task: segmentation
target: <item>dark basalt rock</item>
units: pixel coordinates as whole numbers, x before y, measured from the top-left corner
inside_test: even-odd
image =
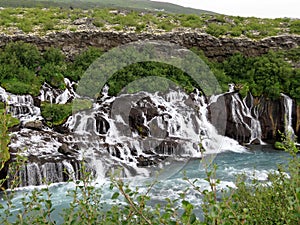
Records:
[[[253,141],[252,140],[250,144],[255,145],[260,145],[261,144],[260,141],[261,140],[255,139]]]
[[[150,135],[150,129],[144,125],[146,121],[147,122],[158,116],[159,116],[158,108],[153,102],[149,96],[148,96],[139,100],[136,104],[136,106],[131,108],[129,116],[129,124],[130,126],[133,131],[137,131],[139,135],[143,136],[141,137],[146,137]],[[163,109],[162,107],[159,108]]]
[[[26,128],[36,130],[42,130],[43,126],[43,122],[39,120],[35,120],[37,121],[31,121],[24,124],[24,128]]]
[[[249,99],[250,97],[248,96],[245,101],[246,106],[251,109],[251,115],[254,116],[254,110],[257,110],[258,118],[261,126],[262,134],[261,140],[268,143],[273,143],[273,142],[281,139],[281,133],[285,133],[285,115],[284,98],[282,97],[277,100],[273,100],[263,97],[255,97],[251,100]],[[251,129],[251,118],[244,116],[243,117],[244,124],[235,120],[232,113],[232,95],[235,93],[226,93],[215,102],[210,105],[209,109],[210,113],[221,114],[219,115],[225,114],[227,119],[215,117],[213,121],[210,119],[213,124],[220,133],[239,141],[241,143],[249,143],[251,135],[250,130],[247,128],[246,123]],[[292,110],[292,126],[295,132],[296,136],[300,134],[300,107],[296,106],[296,102],[294,100]],[[259,144],[259,140],[256,139],[252,141],[252,144]],[[224,124],[227,126],[223,129]],[[241,108],[237,109],[241,112]]]
[[[249,143],[251,136],[251,132],[248,127],[251,127],[251,120],[252,119],[242,113],[243,104],[237,103],[236,108],[232,108],[233,95],[237,94],[234,92],[225,94],[219,98],[216,102],[212,103],[209,108],[209,113],[211,114],[209,117],[211,121],[218,131],[219,133],[228,136],[240,142],[238,143]],[[236,114],[242,115],[242,118],[236,118]]]
[[[58,152],[64,155],[71,156],[73,156],[77,154],[78,152],[74,150],[69,148],[69,146],[65,143],[64,143],[58,148]]]
[[[275,50],[295,48],[300,45],[300,35],[285,35],[269,37],[259,40],[252,40],[248,38],[225,38],[227,37],[217,38],[208,34],[200,33],[193,31],[157,33],[140,33],[107,31],[93,30],[93,26],[90,20],[88,19],[78,21],[78,23],[88,24],[87,30],[75,32],[57,32],[42,36],[37,36],[30,34],[0,35],[0,47],[4,46],[9,42],[23,41],[29,43],[33,43],[43,50],[49,47],[57,47],[62,49],[65,54],[69,59],[73,59],[76,54],[90,46],[99,47],[106,51],[117,46],[139,40],[144,41],[148,40],[157,41],[166,41],[188,48],[195,47],[202,50],[207,57],[221,61],[237,52],[239,52],[247,56],[258,56],[267,53],[270,49]]]
[[[56,133],[57,132],[61,134],[67,134],[71,132],[69,130],[66,126],[62,125],[55,125],[54,127],[53,125],[53,129]]]
[[[109,123],[101,116],[100,115],[95,118],[96,120],[96,124],[97,130],[99,134],[106,134],[110,127]]]
[[[140,155],[137,159],[138,163],[137,164],[138,167],[146,167],[156,165],[161,162],[165,160],[167,157],[168,156],[153,155],[152,157],[148,157],[147,155],[147,157]]]

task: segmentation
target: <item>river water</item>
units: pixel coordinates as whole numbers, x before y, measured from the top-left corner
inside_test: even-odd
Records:
[[[179,198],[179,194],[187,189],[186,196],[187,200],[194,204],[196,213],[201,217],[201,195],[193,190],[190,185],[182,177],[186,177],[192,180],[197,179],[196,183],[202,190],[209,189],[209,185],[205,178],[205,164],[212,163],[216,164],[218,167],[215,179],[221,180],[218,186],[218,190],[230,187],[235,187],[234,182],[238,174],[245,174],[249,180],[257,179],[263,182],[267,181],[269,172],[273,172],[277,170],[277,165],[282,164],[287,164],[289,155],[282,151],[277,151],[266,145],[251,146],[245,151],[239,153],[230,151],[225,151],[215,155],[207,155],[204,163],[199,159],[192,159],[170,160],[159,169],[151,168],[153,176],[149,177],[132,177],[123,179],[124,183],[129,183],[132,188],[138,187],[140,192],[143,193],[148,190],[148,185],[154,181],[158,182],[152,188],[150,192],[151,200],[150,204],[162,203],[164,198],[175,199]],[[63,208],[67,208],[71,200],[66,194],[75,188],[75,183],[60,183],[58,184],[50,185],[49,189],[52,195],[51,199],[54,209],[53,218],[58,224],[62,223],[62,219],[61,215]],[[116,191],[109,188],[110,184],[110,180],[106,178],[100,178],[92,182],[94,186],[102,189],[102,201],[107,204],[113,204],[111,198],[112,194]],[[15,207],[12,211],[15,216],[23,208],[22,198],[33,190],[37,188],[41,189],[43,187],[31,187],[17,189],[12,202]],[[1,203],[5,208],[7,202],[2,198]]]

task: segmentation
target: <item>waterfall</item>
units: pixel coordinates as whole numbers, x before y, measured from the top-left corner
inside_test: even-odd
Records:
[[[288,96],[284,94],[281,94],[284,100],[284,109],[285,111],[284,116],[285,134],[287,136],[291,137],[293,140],[294,136],[294,130],[292,124],[292,114],[293,100]]]
[[[207,109],[209,105],[217,101],[217,99],[222,96],[221,95],[217,96],[212,96],[208,105],[205,101],[204,96],[199,97],[197,100],[201,106],[199,112],[202,123],[201,124],[201,143],[205,150],[206,155],[207,154],[215,154],[219,153],[223,151],[244,152],[246,149],[242,146],[235,140],[225,136],[219,134],[215,127],[208,121],[207,114]]]
[[[39,162],[30,162],[23,165],[21,167],[15,175],[15,171],[13,168],[9,168],[8,175],[9,173],[9,177],[15,177],[19,178],[19,185],[17,185],[21,187],[30,186],[35,186],[52,183],[63,182],[70,180],[75,180],[80,178],[80,167],[74,167],[71,162],[65,161],[59,162],[47,162],[43,164]],[[12,186],[10,179],[7,184],[9,189]]]
[[[232,93],[231,110],[232,116],[235,122],[236,128],[238,131],[239,129],[241,133],[242,132],[241,128],[248,131],[250,134],[250,138],[248,143],[251,144],[256,141],[258,141],[260,145],[261,144],[266,144],[261,140],[262,134],[261,125],[259,120],[258,119],[259,115],[258,114],[258,108],[254,106],[253,101],[253,97],[250,93],[250,104],[249,108],[246,103],[246,96],[242,101],[238,93]]]
[[[40,108],[34,105],[34,101],[31,95],[15,95],[7,92],[2,88],[0,86],[0,101],[1,101],[8,105],[8,113],[11,113],[11,115],[19,119],[20,119],[21,122],[25,123],[29,121],[42,120],[41,114],[40,112]]]
[[[237,141],[219,134],[214,126],[209,122],[207,114],[209,104],[199,91],[189,95],[180,89],[172,90],[166,93],[151,93],[141,92],[133,94],[121,94],[116,97],[108,97],[108,87],[104,87],[101,98],[94,102],[91,108],[77,112],[68,118],[66,123],[59,127],[59,132],[46,126],[39,129],[30,129],[21,127],[18,131],[13,132],[10,147],[13,152],[13,156],[18,152],[29,159],[19,175],[22,186],[35,185],[40,185],[46,182],[62,182],[81,178],[80,161],[84,159],[87,163],[89,169],[101,180],[117,167],[121,167],[123,176],[134,176],[138,175],[149,176],[152,167],[158,167],[168,158],[174,157],[181,158],[201,157],[199,142],[205,149],[205,154],[212,154],[227,151],[243,152],[245,148],[239,145]],[[65,79],[66,87],[64,91],[57,90],[45,83],[42,87],[39,96],[40,100],[52,103],[64,104],[74,98],[78,98],[73,89],[73,83]],[[29,110],[22,109],[22,112],[16,111],[13,115],[19,117],[25,113],[30,120],[41,114],[39,108],[35,106],[32,96],[17,96],[7,93],[4,89],[0,89],[0,98],[5,100],[14,107],[22,104],[28,106]],[[241,100],[235,99],[237,105]],[[217,96],[211,98],[217,100]]]
[[[247,114],[251,119],[251,133],[250,142],[248,143],[252,143],[256,140],[258,140],[260,144],[266,144],[261,140],[262,134],[262,130],[261,125],[259,120],[258,107],[256,107],[255,108],[253,100],[254,101],[253,97],[251,93],[250,92],[248,96],[250,99],[250,106],[248,109],[246,102],[247,97],[246,96],[243,100],[244,105],[246,109]]]
[[[79,97],[74,90],[74,86],[77,84],[75,82],[71,82],[68,78],[64,78],[64,80],[66,87],[64,91],[60,90],[61,89],[56,89],[50,86],[49,84],[45,83],[43,85],[40,91],[39,99],[43,102],[46,101],[51,103],[60,104],[65,104],[76,97]]]

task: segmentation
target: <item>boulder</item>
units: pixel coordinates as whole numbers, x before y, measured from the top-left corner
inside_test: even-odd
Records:
[[[78,152],[74,150],[69,148],[70,147],[66,144],[64,143],[58,148],[58,152],[64,155],[70,156],[71,154],[71,156],[76,154]]]
[[[43,126],[43,125],[42,121],[38,120],[34,120],[36,121],[31,121],[27,122],[24,124],[24,128],[26,128],[36,130],[41,130]]]

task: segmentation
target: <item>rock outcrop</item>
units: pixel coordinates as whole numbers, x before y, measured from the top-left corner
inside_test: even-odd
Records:
[[[268,52],[269,50],[288,49],[294,48],[300,45],[300,35],[285,35],[269,37],[259,40],[254,40],[247,38],[225,38],[227,37],[217,38],[204,33],[190,32],[187,31],[183,32],[149,33],[122,32],[108,31],[105,32],[101,31],[89,30],[91,31],[63,32],[51,33],[44,36],[39,36],[28,34],[5,35],[5,34],[0,35],[0,47],[4,46],[9,42],[22,41],[36,45],[42,50],[51,46],[61,48],[64,53],[71,59],[77,53],[90,46],[100,47],[104,50],[108,50],[114,47],[132,42],[150,40],[171,42],[187,48],[191,48],[194,47],[203,50],[206,56],[217,60],[221,60],[237,52],[243,53],[247,56],[257,56]]]
[[[284,95],[283,95],[277,100],[273,100],[263,97],[259,97],[253,98],[250,93],[244,100],[238,93],[230,92],[232,93],[226,93],[219,97],[218,100],[210,105],[210,110],[214,110],[221,108],[220,104],[224,104],[221,100],[223,97],[225,104],[222,113],[226,114],[226,122],[218,120],[213,121],[213,125],[221,132],[220,124],[225,124],[226,128],[225,131],[225,135],[234,139],[243,144],[260,144],[260,141],[269,143],[273,143],[278,140],[278,142],[282,138],[281,134],[287,134],[289,125],[292,129],[293,135],[300,136],[300,108],[295,101]],[[290,99],[290,108],[286,104],[287,98]]]

